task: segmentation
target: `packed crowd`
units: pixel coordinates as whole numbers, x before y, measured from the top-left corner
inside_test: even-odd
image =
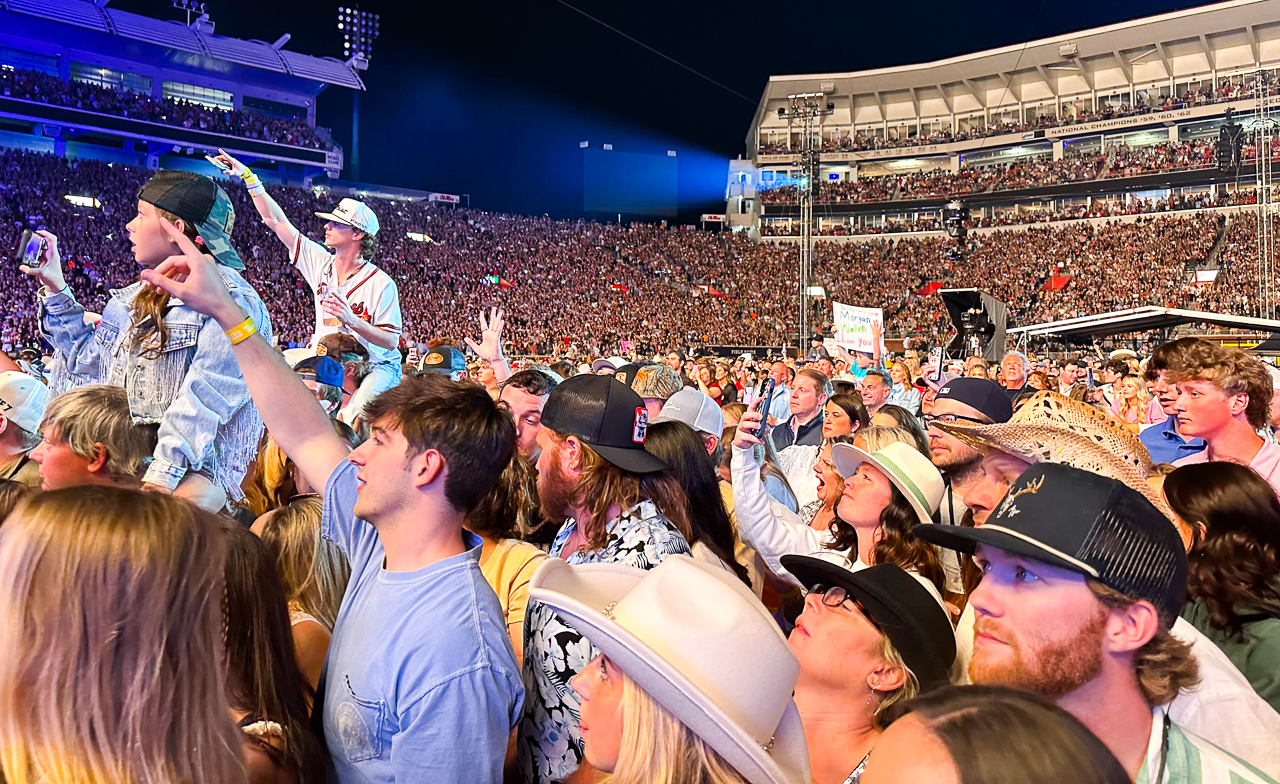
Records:
[[[962,168],[959,173],[937,170],[900,175],[886,175],[820,183],[815,203],[850,203],[957,198],[976,193],[1021,190],[1103,179],[1125,178],[1216,166],[1216,140],[1192,140],[1178,143],[1164,143],[1135,148],[1119,145],[1106,152],[1071,153],[1056,161],[1047,156],[1031,157],[1016,162]],[[762,190],[759,197],[764,204],[794,203],[797,198],[796,186],[788,184]]]
[[[508,339],[518,354],[578,351],[601,354],[616,351],[624,338],[646,349],[667,345],[704,345],[718,338],[731,345],[781,345],[795,319],[793,246],[754,243],[743,235],[502,215],[408,202],[374,202],[385,225],[376,260],[400,286],[406,343],[422,345],[436,336],[460,334],[469,315],[495,304],[507,307]],[[950,240],[904,236],[849,244],[818,243],[814,271],[829,297],[815,306],[815,324],[829,321],[831,300],[884,308],[890,334],[934,338],[947,334],[951,327],[938,297],[916,295],[931,280],[953,287],[979,286],[1006,302],[1015,318],[1025,320],[1145,304],[1182,305],[1211,302],[1230,312],[1248,313],[1251,301],[1244,297],[1254,239],[1238,220],[1224,268],[1238,255],[1243,265],[1208,288],[1190,286],[1187,265],[1202,264],[1223,229],[1217,212],[1202,215],[1155,217],[1132,224],[1076,225],[973,236],[969,255],[955,262],[946,258]],[[48,156],[0,152],[0,242],[9,248],[21,226],[46,227],[63,238],[69,283],[90,311],[102,312],[111,289],[127,285],[137,274],[119,218],[134,209],[135,194],[149,172],[87,160],[65,161]],[[313,323],[306,284],[293,269],[288,252],[257,219],[242,190],[228,193],[238,214],[232,237],[245,252],[246,279],[263,291],[274,315],[275,338],[285,347],[308,339]],[[0,284],[16,294],[0,305],[0,339],[11,348],[39,345],[30,283],[12,265],[0,267]],[[321,209],[326,197],[301,189],[271,188],[286,214],[306,217]],[[1052,274],[1071,277],[1067,290],[1043,297],[1039,289]],[[79,207],[61,197],[70,194],[97,197],[102,208]],[[1229,280],[1242,289],[1231,296],[1221,293]],[[432,242],[410,240],[409,233],[426,234]]]
[[[65,81],[40,71],[0,68],[0,95],[114,116],[283,144],[319,149],[333,149],[332,137],[302,120],[279,118],[256,112],[222,109],[199,103],[168,98],[159,99],[123,88],[110,88],[77,80]]]
[[[1225,81],[1216,88],[1206,86],[1186,91],[1180,96],[1150,99],[1139,97],[1132,106],[1127,102],[1117,104],[1106,102],[1097,111],[1077,107],[1059,116],[1041,114],[1026,122],[994,122],[955,131],[943,129],[904,136],[888,136],[858,132],[851,136],[846,130],[824,134],[821,144],[822,152],[848,152],[922,146],[946,143],[1076,125],[1131,116],[1177,110],[1188,107],[1248,99],[1255,96],[1254,82],[1247,85]],[[795,151],[786,142],[763,140],[758,148],[760,154],[786,154]],[[1278,87],[1273,83],[1267,87],[1267,95],[1277,95]]]
[[[35,302],[53,353],[0,354],[0,663],[0,775],[14,784],[100,782],[397,783],[836,784],[1058,782],[1062,784],[1278,784],[1280,750],[1280,369],[1244,351],[1194,337],[1091,356],[937,357],[924,347],[888,354],[877,321],[865,342],[828,350],[820,335],[803,357],[686,355],[682,342],[611,356],[575,347],[513,362],[508,332],[531,329],[496,307],[432,333],[425,352],[395,353],[396,381],[361,399],[378,364],[359,352],[401,327],[394,281],[375,295],[360,288],[386,271],[360,257],[410,212],[411,205],[287,201],[299,192],[268,193],[252,171],[228,156],[232,192],[185,171],[145,176],[131,212],[114,216],[142,273],[91,319],[69,274],[75,235],[38,234],[45,246],[19,273],[41,289],[10,289]],[[1051,273],[1104,275],[1119,304],[1168,272],[1144,244],[1199,254],[1216,214],[1103,227],[994,232],[969,254],[975,269],[1009,300],[1031,294],[1010,258],[1018,245],[1036,245]],[[697,275],[723,258],[680,232],[539,223],[547,247],[574,240],[597,249],[591,263],[628,265],[655,275]],[[279,244],[316,293],[312,340],[282,353],[273,336],[278,310],[244,274]],[[942,253],[905,240],[897,245],[843,245],[841,264],[876,269],[868,284],[910,289]],[[432,237],[518,258],[535,250],[512,217],[464,212]],[[251,253],[232,232],[231,204],[247,199],[273,236]],[[285,211],[319,206],[332,254],[297,231]],[[873,296],[860,280],[834,280],[842,298]],[[637,321],[606,321],[638,346]]]

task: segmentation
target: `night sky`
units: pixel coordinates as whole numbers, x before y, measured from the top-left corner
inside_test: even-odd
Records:
[[[682,215],[723,207],[725,160],[743,154],[745,134],[769,75],[868,69],[932,60],[1198,5],[1174,0],[1077,0],[1072,3],[1000,0],[966,4],[928,0],[909,2],[783,2],[693,3],[668,0],[567,0],[573,5],[750,99],[731,93],[659,57],[554,0],[507,2],[407,2],[403,0],[365,0],[360,9],[381,14],[381,27],[361,100],[361,177],[362,181],[470,195],[472,206],[484,209],[568,217],[580,214],[582,187],[581,141],[612,142],[616,148],[644,152],[679,151]],[[342,38],[335,25],[338,4],[308,0],[207,0],[218,34],[272,41],[287,32],[293,34],[287,48],[308,54],[340,56]],[[350,156],[351,91],[332,87],[320,96],[318,123],[331,128]],[[183,18],[166,0],[113,0],[112,7],[167,19]]]

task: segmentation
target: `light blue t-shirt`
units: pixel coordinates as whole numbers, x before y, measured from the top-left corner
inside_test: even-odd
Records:
[[[383,547],[374,527],[352,514],[357,494],[357,467],[345,460],[329,477],[324,498],[322,534],[344,551],[351,565],[351,577],[336,620],[323,674],[323,732],[334,768],[333,781],[348,784],[371,782],[500,782],[508,737],[521,715],[524,691],[498,599],[479,571],[480,538],[463,531],[469,551],[413,572],[385,571]]]

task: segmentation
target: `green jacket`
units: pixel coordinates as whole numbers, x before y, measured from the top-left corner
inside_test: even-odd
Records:
[[[1209,612],[1203,600],[1195,599],[1184,606],[1182,616],[1218,646],[1244,675],[1256,692],[1276,710],[1280,712],[1280,617],[1269,616],[1259,609],[1246,605],[1237,606],[1236,612],[1245,617],[1242,636],[1232,635],[1211,625]]]

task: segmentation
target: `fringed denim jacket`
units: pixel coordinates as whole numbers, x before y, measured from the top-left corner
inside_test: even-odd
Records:
[[[226,334],[215,321],[185,307],[177,297],[169,300],[163,320],[169,331],[168,344],[154,358],[155,334],[143,346],[134,347],[131,305],[144,284],[137,282],[123,289],[114,289],[96,328],[85,322],[84,309],[68,290],[54,294],[41,290],[41,327],[56,348],[56,355],[75,384],[102,383],[125,388],[135,424],[159,424],[157,445],[143,481],[174,489],[188,472],[204,472],[235,501],[243,497],[240,485],[255,454],[263,427]],[[266,308],[255,290],[238,272],[222,265],[216,265],[233,299],[251,316],[260,333],[271,342],[271,327]]]

